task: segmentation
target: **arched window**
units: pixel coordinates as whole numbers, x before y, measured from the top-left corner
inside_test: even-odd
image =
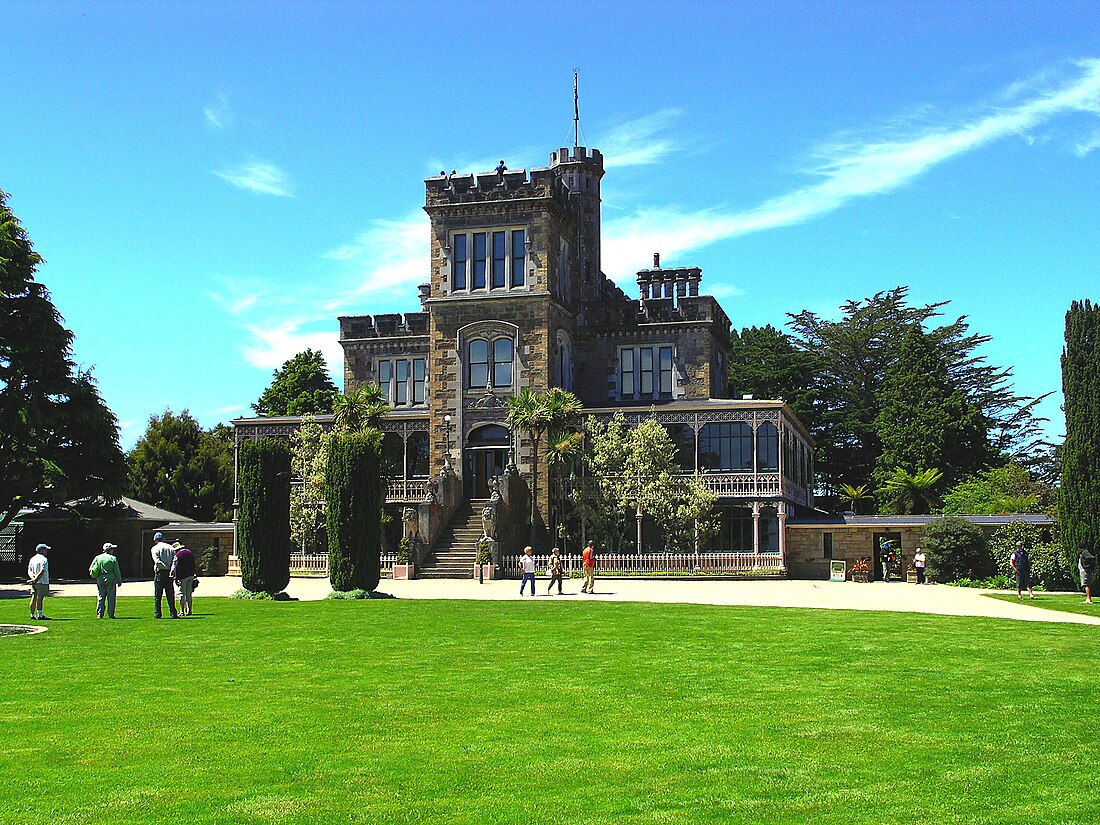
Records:
[[[422,431],[417,431],[410,434],[406,446],[406,478],[421,478],[429,476],[429,433]]]
[[[512,340],[508,338],[498,338],[493,343],[493,386],[499,388],[511,387],[513,382],[513,370],[514,348]]]
[[[567,335],[560,330],[557,335],[557,353],[558,357],[557,370],[557,376],[559,385],[566,390],[572,390],[573,377],[572,374],[572,359],[571,346]]]
[[[776,472],[779,468],[779,439],[777,427],[770,422],[764,422],[758,426],[756,438],[757,460],[757,469],[761,472]]]
[[[753,435],[751,427],[741,421],[734,423],[710,423],[704,426],[700,434],[699,449],[699,462],[702,469],[747,472],[753,469]]]
[[[468,376],[468,387],[473,388],[484,388],[488,387],[489,367],[489,346],[487,341],[483,339],[475,339],[469,343]]]
[[[466,446],[471,447],[506,447],[510,445],[510,431],[505,427],[493,424],[480,427],[472,431],[467,439]]]

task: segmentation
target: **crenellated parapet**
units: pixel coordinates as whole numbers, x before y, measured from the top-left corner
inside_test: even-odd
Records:
[[[440,207],[529,199],[551,199],[564,209],[570,206],[571,195],[568,188],[557,174],[549,167],[542,168],[496,171],[472,174],[443,174],[425,179],[426,195],[425,208],[429,210]]]
[[[340,341],[417,336],[426,336],[429,332],[429,314],[425,312],[410,312],[403,315],[397,313],[359,316],[340,316]]]

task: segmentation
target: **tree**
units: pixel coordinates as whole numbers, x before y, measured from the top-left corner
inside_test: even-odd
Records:
[[[729,394],[731,398],[739,398],[748,393],[759,399],[779,399],[787,402],[806,426],[812,430],[820,412],[817,387],[819,375],[824,367],[817,353],[799,347],[789,335],[768,325],[763,327],[750,327],[731,332],[731,345],[728,363]]]
[[[336,429],[346,432],[355,432],[378,427],[382,419],[390,409],[383,392],[379,386],[371,384],[364,384],[351,393],[336,397],[332,409]]]
[[[293,476],[299,483],[292,485],[290,496],[291,538],[293,545],[308,553],[315,545],[326,521],[324,483],[330,436],[311,416],[306,416],[300,427],[290,438]]]
[[[583,410],[581,402],[574,394],[559,387],[552,387],[543,394],[536,393],[525,387],[519,394],[508,399],[509,409],[506,420],[509,427],[525,433],[532,443],[532,470],[530,527],[532,544],[535,540],[538,517],[537,503],[539,454],[541,438],[548,431],[557,431],[578,420]]]
[[[1076,588],[1077,552],[1063,546],[1061,542],[1053,540],[1048,529],[1038,525],[1015,521],[998,528],[990,538],[989,549],[1000,573],[1008,577],[1014,576],[1009,559],[1019,543],[1028,549],[1032,581],[1035,585],[1048,590],[1072,590]]]
[[[860,502],[866,501],[874,499],[874,495],[869,485],[864,484],[858,485],[841,484],[839,490],[839,499],[850,507],[853,514],[857,514]]]
[[[1062,450],[1062,478],[1060,490],[1061,536],[1067,549],[1074,550],[1082,544],[1096,554],[1100,548],[1100,406],[1100,305],[1086,301],[1072,303],[1065,320],[1065,345],[1061,359],[1066,425],[1066,437]]]
[[[942,479],[942,473],[936,468],[929,469],[919,468],[912,473],[902,468],[898,468],[884,478],[882,485],[876,493],[879,498],[881,512],[891,514],[929,514],[938,505],[937,489]]]
[[[979,408],[968,399],[965,393],[953,385],[942,350],[924,333],[919,324],[913,324],[905,333],[895,360],[887,369],[880,392],[879,411],[875,419],[875,431],[880,447],[875,470],[875,481],[881,485],[898,467],[914,474],[919,468],[936,467],[942,472],[946,483],[950,484],[987,466],[995,457],[986,439],[989,424]]]
[[[0,529],[7,525],[23,507],[96,495],[116,498],[124,489],[125,469],[116,418],[102,400],[90,371],[76,369],[72,359],[73,334],[65,328],[46,288],[33,279],[41,260],[15,215],[8,208],[6,194],[0,190]]]
[[[897,359],[905,333],[917,324],[941,355],[952,391],[959,390],[988,423],[987,440],[992,455],[1025,456],[1036,447],[1040,420],[1034,416],[1035,405],[1044,399],[1019,396],[1010,388],[1011,370],[992,366],[974,352],[990,337],[971,333],[965,315],[939,327],[932,324],[948,301],[914,307],[907,304],[907,287],[898,287],[861,301],[848,301],[841,307],[842,318],[830,321],[808,310],[789,315],[795,346],[820,358],[816,382],[820,414],[809,423],[816,441],[815,464],[824,485],[835,489],[840,483],[855,483],[871,477],[881,450],[879,429],[876,423],[881,408],[883,385],[888,370]]]
[[[229,521],[232,517],[233,479],[233,436],[231,428],[222,424],[207,432],[185,409],[179,416],[167,410],[161,417],[151,416],[145,433],[126,457],[129,494],[136,498],[201,521]]]
[[[286,442],[271,437],[257,440],[245,440],[240,446],[238,484],[240,500],[240,512],[237,525],[238,553],[240,560],[243,587],[252,592],[280,593],[289,584],[290,535],[289,495],[290,491],[290,451]]]
[[[329,576],[333,591],[376,590],[380,578],[381,516],[385,493],[385,481],[382,469],[382,433],[376,429],[351,433],[336,432],[330,441],[325,477],[326,514],[329,549]]]
[[[329,376],[323,355],[319,350],[307,349],[285,362],[280,369],[274,371],[272,381],[252,408],[258,416],[295,416],[309,414],[331,414],[338,392]]]
[[[1057,492],[1040,482],[1033,481],[1028,471],[1021,464],[1011,463],[1003,466],[990,468],[961,481],[945,493],[943,507],[944,514],[979,514],[992,515],[1006,513],[1041,513],[1055,498]]]
[[[985,578],[995,573],[995,565],[983,533],[979,527],[957,516],[946,516],[931,523],[926,531],[923,545],[927,555],[929,571],[935,579],[941,582],[951,582],[963,578]]]

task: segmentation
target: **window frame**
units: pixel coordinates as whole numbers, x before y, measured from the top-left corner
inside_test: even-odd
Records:
[[[452,231],[449,236],[451,255],[450,293],[488,293],[527,288],[528,246],[529,233],[527,227],[510,225],[502,227],[473,228]]]
[[[384,356],[376,360],[375,367],[379,386],[387,403],[394,408],[414,407],[426,405],[428,392],[427,379],[427,356]]]
[[[618,374],[619,400],[631,401],[672,400],[677,397],[677,381],[675,373],[676,347],[671,342],[654,344],[621,346],[618,351]]]
[[[491,337],[479,335],[468,340],[465,345],[466,377],[465,390],[502,390],[514,388],[516,373],[516,344],[513,337],[499,334]],[[474,383],[474,367],[485,367],[485,383]],[[485,361],[474,360],[474,346],[485,347]],[[498,352],[502,344],[507,344],[509,357],[498,359]],[[498,376],[498,369],[502,371],[507,368],[508,380],[504,384]]]

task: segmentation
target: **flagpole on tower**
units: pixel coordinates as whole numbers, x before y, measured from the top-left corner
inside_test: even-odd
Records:
[[[574,150],[579,146],[579,108],[578,85],[578,78],[579,70],[575,67],[574,72]]]

